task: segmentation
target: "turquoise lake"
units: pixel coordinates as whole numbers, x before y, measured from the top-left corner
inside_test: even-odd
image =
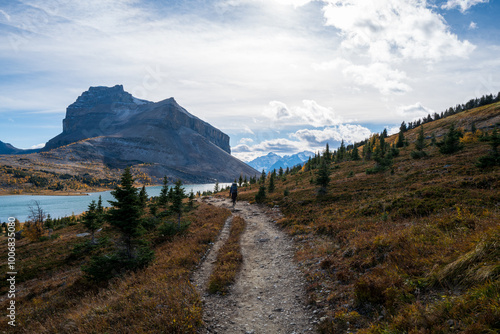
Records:
[[[18,195],[0,196],[0,222],[6,222],[9,217],[14,217],[18,219],[22,222],[26,220],[29,214],[29,205],[35,201],[39,202],[42,209],[53,218],[68,216],[75,214],[79,214],[87,210],[89,203],[93,200],[97,200],[100,195],[102,198],[103,206],[110,207],[108,201],[114,199],[109,191],[102,192],[90,193],[85,196],[50,196],[28,195]],[[197,184],[189,185],[183,185],[186,195],[193,191],[195,194],[199,191],[213,191],[215,184]],[[162,186],[145,187],[149,196],[159,196]],[[223,188],[230,185],[230,183],[221,183],[218,187]]]

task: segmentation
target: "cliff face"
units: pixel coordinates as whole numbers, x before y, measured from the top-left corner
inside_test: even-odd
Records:
[[[135,98],[123,90],[121,84],[113,87],[92,87],[67,108],[66,116],[63,122],[63,132],[49,141],[43,150],[45,158],[52,156],[56,159],[69,159],[73,161],[90,161],[99,162],[111,168],[121,168],[132,165],[140,166],[147,174],[159,178],[165,175],[191,182],[231,181],[242,175],[252,176],[257,174],[256,170],[230,155],[229,137],[219,130],[189,113],[172,98],[155,103]]]
[[[156,103],[135,98],[130,93],[125,92],[122,85],[117,85],[113,87],[91,87],[85,92],[72,104],[67,108],[66,117],[63,121],[63,132],[48,142],[42,151],[46,151],[85,139],[103,136],[120,136],[125,132],[130,134],[134,133],[134,128],[143,125],[149,125],[167,131],[177,130],[181,127],[187,127],[198,133],[208,140],[230,154],[229,137],[209,124],[192,115],[183,108],[172,98]]]

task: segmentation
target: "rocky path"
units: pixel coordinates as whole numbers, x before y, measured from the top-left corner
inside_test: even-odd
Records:
[[[238,215],[245,219],[247,227],[241,238],[243,261],[242,269],[229,294],[224,296],[206,294],[206,285],[219,249],[228,237],[231,217],[226,223],[219,239],[215,244],[200,268],[194,273],[192,280],[203,297],[204,307],[204,320],[206,327],[199,333],[244,333],[251,334],[270,333],[274,334],[283,333],[314,333],[314,327],[317,322],[310,308],[306,306],[303,276],[294,263],[292,242],[289,237],[276,227],[269,216],[260,207],[239,201],[232,215]],[[214,205],[230,208],[230,200],[211,198],[205,201]]]

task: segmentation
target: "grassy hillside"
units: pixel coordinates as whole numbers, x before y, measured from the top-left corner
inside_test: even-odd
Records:
[[[133,272],[123,273],[110,281],[98,283],[85,278],[81,266],[88,264],[92,255],[105,254],[114,249],[119,241],[119,233],[107,224],[97,236],[99,244],[93,247],[89,247],[89,237],[77,237],[76,234],[87,231],[81,224],[71,225],[55,231],[56,235],[44,241],[30,242],[26,239],[18,240],[16,246],[18,272],[16,286],[16,328],[10,327],[4,320],[0,324],[0,331],[7,333],[195,333],[202,322],[202,305],[198,294],[189,281],[189,275],[218,235],[226,219],[231,213],[227,210],[201,204],[196,208],[183,214],[183,221],[190,222],[189,228],[184,234],[171,237],[161,237],[156,229],[147,232],[141,239],[154,245],[155,259],[147,268]],[[7,286],[5,280],[0,287],[0,306],[5,310],[9,302],[6,296]],[[0,254],[1,258],[7,258],[7,247],[1,247]],[[2,264],[2,271],[6,272],[6,264]],[[6,245],[5,236],[0,241]]]
[[[425,124],[424,130],[427,158],[412,159],[410,152],[414,150],[419,128],[404,133],[410,145],[401,149],[392,166],[384,172],[367,175],[366,170],[375,166],[375,161],[346,161],[329,165],[330,182],[325,196],[318,196],[318,186],[314,184],[319,170],[302,170],[277,179],[275,192],[267,194],[265,203],[272,207],[279,206],[286,218],[276,222],[295,238],[298,246],[296,257],[306,275],[310,303],[320,308],[323,313],[321,332],[330,333],[358,332],[363,333],[492,333],[500,331],[500,166],[481,169],[476,166],[479,157],[487,155],[491,148],[487,143],[479,140],[483,133],[500,124],[500,104],[496,103]],[[451,123],[466,133],[461,140],[465,148],[454,154],[445,155],[440,153],[438,147],[430,145],[433,134],[440,141]],[[259,185],[252,185],[241,192],[240,198],[253,201]],[[397,141],[397,134],[386,138],[388,145]],[[474,135],[470,131],[473,123],[478,130]]]

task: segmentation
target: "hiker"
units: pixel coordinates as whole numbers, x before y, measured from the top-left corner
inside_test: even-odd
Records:
[[[230,188],[229,193],[229,194],[231,197],[233,205],[233,209],[235,207],[237,195],[237,183],[235,182],[233,182]]]

